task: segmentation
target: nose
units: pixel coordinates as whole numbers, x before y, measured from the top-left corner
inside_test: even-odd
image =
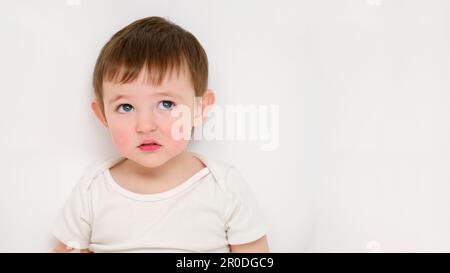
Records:
[[[157,126],[155,121],[155,117],[152,111],[144,111],[138,114],[137,127],[137,129],[136,127],[137,132],[142,133],[152,132],[156,130]]]

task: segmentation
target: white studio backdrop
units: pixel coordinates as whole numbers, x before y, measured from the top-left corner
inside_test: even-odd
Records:
[[[69,193],[86,167],[116,154],[108,133],[95,118],[89,106],[93,93],[91,85],[92,70],[101,47],[119,29],[139,18],[156,15],[168,18],[193,33],[204,46],[210,61],[210,87],[216,92],[218,105],[279,105],[278,148],[272,151],[261,151],[260,140],[192,142],[191,149],[238,166],[254,190],[270,224],[269,242],[272,252],[383,252],[450,251],[450,133],[450,2],[445,0],[415,0],[215,1],[136,1],[77,0],[11,1],[0,2],[0,67],[2,106],[0,120],[1,175],[0,206],[0,252],[46,252],[51,248],[50,229]]]

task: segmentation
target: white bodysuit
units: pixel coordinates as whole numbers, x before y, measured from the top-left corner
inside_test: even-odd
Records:
[[[127,190],[119,185],[112,177],[109,168],[125,159],[121,156],[115,157],[100,165],[90,168],[76,185],[54,227],[53,234],[56,238],[67,245],[77,248],[87,248],[94,252],[229,252],[229,245],[249,243],[265,235],[267,227],[256,200],[249,186],[235,167],[219,161],[208,159],[198,154],[194,154],[207,166],[181,184],[165,192],[154,194],[138,194]]]

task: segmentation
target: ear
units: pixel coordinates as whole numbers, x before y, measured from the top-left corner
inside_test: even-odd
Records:
[[[197,125],[203,124],[211,108],[214,106],[215,102],[215,95],[213,91],[209,89],[205,91],[205,92],[201,98],[199,103],[201,104],[199,105],[195,105],[197,106],[199,111],[196,114],[194,123],[195,127]]]
[[[99,104],[96,99],[95,97],[91,103],[91,107],[96,116],[105,127],[108,128],[108,124]]]

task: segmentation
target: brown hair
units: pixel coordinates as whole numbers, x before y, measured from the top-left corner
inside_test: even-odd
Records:
[[[196,96],[202,96],[207,89],[208,75],[208,62],[206,53],[197,39],[189,32],[172,22],[160,17],[147,17],[133,22],[116,33],[112,37],[103,47],[97,59],[93,75],[93,85],[96,98],[104,115],[103,90],[103,80],[113,81],[117,77],[122,84],[135,80],[143,68],[147,70],[152,84],[157,85],[161,84],[167,72],[171,72],[173,68],[179,73],[180,69],[187,68]]]

